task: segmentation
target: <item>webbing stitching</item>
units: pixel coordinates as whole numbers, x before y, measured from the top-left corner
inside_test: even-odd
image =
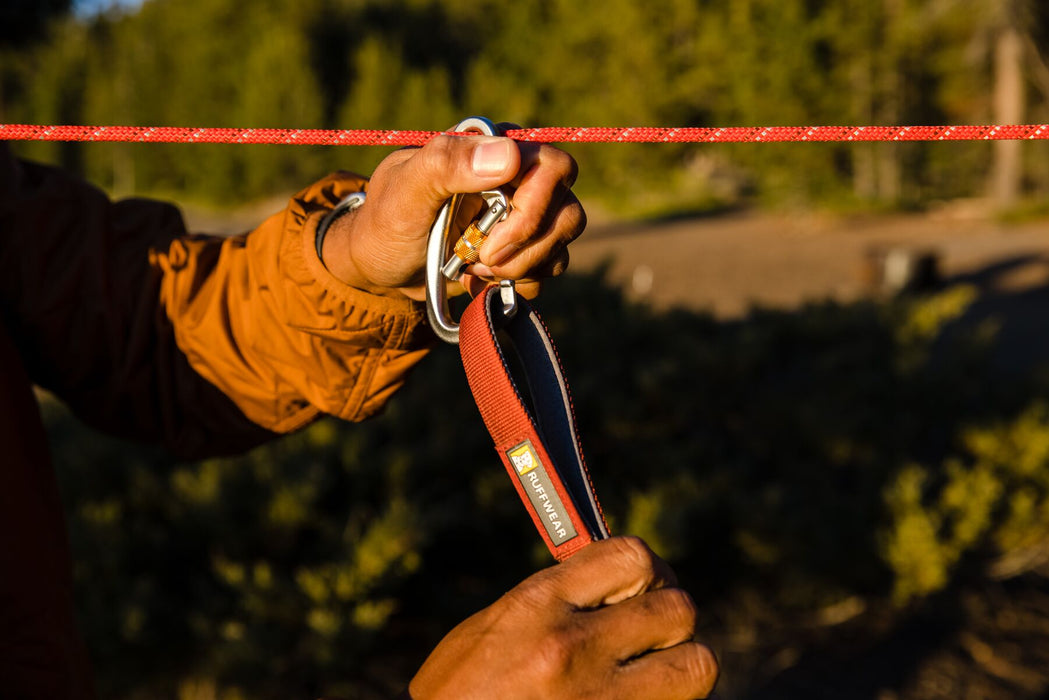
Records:
[[[553,356],[563,380],[562,385],[568,401],[567,407],[571,423],[571,431],[576,444],[577,452],[582,470],[591,494],[596,494],[591,476],[585,459],[578,428],[578,423],[574,409],[574,400],[569,383],[565,377],[564,367],[557,348],[554,343],[550,341],[549,346],[553,351]],[[595,497],[591,499],[596,506],[603,525],[607,532],[608,526],[599,500]],[[543,333],[550,339],[550,333],[545,323],[537,313],[534,317],[542,328]]]
[[[493,339],[493,345],[497,353],[505,374],[515,394],[517,400],[536,433],[542,439],[544,439],[535,416],[526,402],[510,369],[501,345],[497,340],[497,334],[492,313],[491,298],[494,292],[491,288],[485,292],[484,306],[486,322],[490,333]],[[522,312],[528,307],[519,301],[518,313]]]

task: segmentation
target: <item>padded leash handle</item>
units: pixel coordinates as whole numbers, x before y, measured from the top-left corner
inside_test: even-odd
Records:
[[[521,499],[553,556],[561,562],[593,541],[609,537],[609,532],[581,452],[569,390],[554,346],[540,317],[523,298],[518,297],[516,312],[509,318],[503,313],[504,303],[496,286],[491,286],[473,300],[460,320],[460,352],[470,388],[497,451]]]

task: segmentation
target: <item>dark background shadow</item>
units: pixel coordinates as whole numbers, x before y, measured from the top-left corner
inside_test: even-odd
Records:
[[[1046,290],[967,297],[955,284],[989,281],[1020,260],[997,264],[929,296],[844,304],[813,304],[791,312],[757,310],[733,323],[686,311],[659,312],[629,301],[598,272],[552,282],[539,304],[569,375],[587,459],[614,532],[640,534],[671,563],[700,606],[700,635],[716,649],[723,664],[722,698],[958,698],[957,687],[986,688],[992,697],[1037,697],[1049,684],[1049,588],[1035,569],[996,581],[987,569],[1003,553],[997,538],[1009,522],[1011,497],[1023,489],[1043,508],[1049,501],[1042,473],[1016,474],[1003,465],[991,472],[1000,490],[986,520],[951,559],[946,553],[960,525],[943,505],[944,494],[980,461],[966,449],[967,430],[1010,424],[1046,398],[1046,384],[1032,365],[995,362],[1002,352],[1039,356],[1025,328],[1035,328]],[[549,560],[482,430],[453,348],[438,347],[380,419],[359,426],[327,421],[239,459],[178,465],[151,451],[104,440],[78,426],[53,404],[46,408],[70,517],[82,618],[106,697],[125,697],[167,686],[188,674],[208,674],[255,697],[319,694],[380,698],[400,688],[443,633]],[[949,558],[943,582],[900,596],[900,582],[920,577],[922,553],[912,556],[917,573],[894,564],[886,545],[908,514],[895,505],[905,474],[917,465],[925,476],[918,508],[942,519],[928,556]],[[986,331],[993,318],[1011,349]],[[1028,625],[1002,626],[1003,610]],[[1034,525],[1026,546],[1047,540]]]

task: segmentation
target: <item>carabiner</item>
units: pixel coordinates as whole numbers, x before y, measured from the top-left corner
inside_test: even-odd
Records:
[[[459,280],[465,267],[477,261],[480,247],[492,226],[508,214],[511,202],[504,191],[496,189],[480,193],[487,207],[478,218],[460,235],[453,251],[449,254],[452,229],[463,195],[455,194],[445,202],[432,225],[427,244],[426,289],[426,308],[430,326],[440,339],[451,344],[459,344],[459,324],[451,318],[447,299],[446,280]],[[484,117],[470,117],[459,123],[453,131],[460,132],[474,131],[484,135],[499,136],[502,132],[494,123]],[[502,280],[500,284],[505,316],[512,316],[516,308],[513,280]]]

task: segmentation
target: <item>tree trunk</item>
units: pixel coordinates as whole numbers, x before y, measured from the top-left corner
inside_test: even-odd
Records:
[[[869,201],[877,198],[877,189],[875,167],[875,150],[880,144],[855,144],[849,151],[852,158],[853,182],[854,195],[860,200]],[[851,81],[852,112],[856,117],[857,123],[873,123],[871,67],[867,58],[857,60],[851,71]]]
[[[1023,74],[1024,41],[1019,31],[1014,25],[1008,25],[1001,30],[996,42],[994,63],[995,71],[994,102],[994,119],[996,124],[1022,124],[1025,117],[1025,96]],[[994,160],[991,176],[991,193],[996,206],[1003,208],[1015,205],[1021,193],[1023,172],[1022,153],[1023,143],[1016,141],[996,141],[994,148]]]

